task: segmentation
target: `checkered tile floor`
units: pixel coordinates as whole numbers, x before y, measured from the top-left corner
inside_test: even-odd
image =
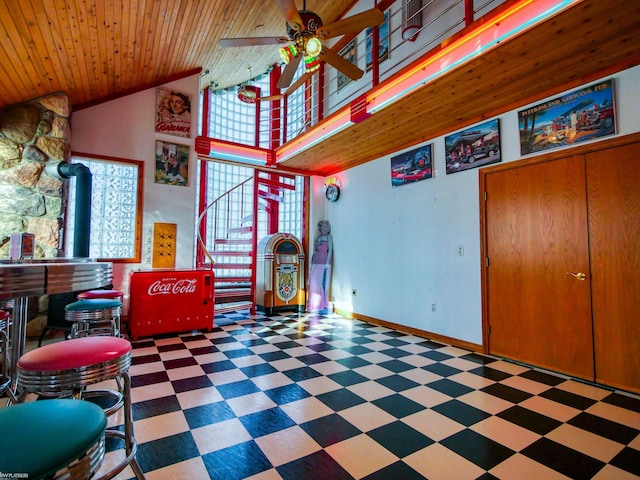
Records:
[[[250,316],[240,313],[218,318],[214,331],[142,340],[134,343],[132,373],[135,431],[139,445],[138,460],[148,479],[246,479],[262,480],[425,479],[618,479],[640,478],[640,398],[470,352],[378,326],[333,315]],[[123,452],[114,450],[107,453],[107,465]],[[132,478],[129,467],[119,478]]]

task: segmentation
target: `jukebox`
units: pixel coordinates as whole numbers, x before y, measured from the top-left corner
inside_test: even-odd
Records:
[[[304,253],[300,241],[291,234],[281,233],[276,233],[262,238],[258,244],[256,274],[255,303],[257,308],[262,309],[269,315],[275,310],[289,310],[295,307],[298,312],[303,312],[305,307]]]

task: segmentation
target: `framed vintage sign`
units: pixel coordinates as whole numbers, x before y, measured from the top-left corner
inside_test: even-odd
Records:
[[[160,141],[156,141],[155,156],[156,165],[155,178],[155,183],[182,186],[187,186],[189,179],[189,146]]]
[[[446,173],[449,174],[499,162],[501,161],[499,118],[484,123],[453,134],[445,137],[446,165]]]
[[[191,136],[191,96],[181,92],[164,88],[156,88],[156,111],[155,132],[162,133],[187,138]]]
[[[571,91],[564,95],[527,108],[518,112],[521,153],[523,155],[570,145],[595,138],[616,134],[616,115],[613,79],[609,79],[595,84]]]
[[[395,187],[431,178],[433,177],[432,143],[391,158],[391,185]]]

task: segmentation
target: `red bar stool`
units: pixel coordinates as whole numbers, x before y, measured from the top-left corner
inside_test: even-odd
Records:
[[[120,300],[105,298],[90,298],[71,303],[65,306],[65,320],[71,322],[71,330],[69,336],[71,338],[100,335],[121,336],[120,324],[122,303]]]
[[[124,433],[115,428],[107,428],[106,436],[124,439],[126,458],[105,475],[106,479],[116,475],[130,465],[138,479],[145,479],[144,475],[136,459],[137,443],[134,436],[131,401],[131,381],[128,371],[131,361],[131,343],[123,338],[108,336],[87,336],[49,344],[26,353],[17,361],[17,378],[16,395],[18,402],[24,402],[28,394],[36,394],[43,397],[53,397],[72,396],[77,399],[106,395],[115,398],[115,404],[104,411],[108,417],[122,408],[124,416]],[[122,385],[121,391],[111,390],[87,390],[88,386],[108,380],[115,380]]]
[[[0,472],[13,478],[46,479],[90,479],[99,469],[105,456],[105,431],[108,419],[102,409],[93,403],[66,399],[34,402],[22,404],[0,409],[0,453]]]
[[[9,313],[3,310],[0,310],[0,360],[1,364],[0,375],[0,395],[6,392],[10,400],[16,401],[11,388],[11,376],[9,371],[10,359],[11,358],[9,348],[9,329],[10,317]]]
[[[77,295],[77,299],[79,300],[100,298],[105,299],[114,299],[122,301],[124,295],[122,291],[116,290],[115,289],[107,290],[96,289],[82,292]]]

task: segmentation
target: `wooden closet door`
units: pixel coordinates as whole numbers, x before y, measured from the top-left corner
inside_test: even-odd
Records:
[[[487,193],[486,210],[486,248],[489,264],[486,271],[486,296],[489,327],[489,353],[510,358],[590,380],[594,380],[594,369],[590,297],[585,174],[584,156],[569,158],[535,164],[487,174],[485,184]],[[583,281],[568,273],[585,274]]]
[[[640,145],[638,143],[587,154],[588,211],[590,238],[593,302],[594,342],[596,365],[596,380],[608,385],[640,391]]]

